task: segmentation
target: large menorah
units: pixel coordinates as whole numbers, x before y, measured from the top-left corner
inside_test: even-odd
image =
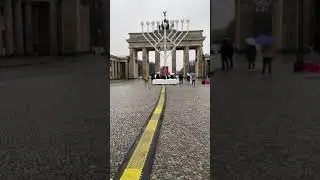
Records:
[[[142,32],[143,37],[147,40],[150,44],[160,55],[164,60],[164,66],[166,66],[167,59],[182,41],[188,34],[189,30],[189,26],[190,20],[188,20],[184,21],[184,19],[178,20],[172,20],[169,22],[166,18],[166,12],[162,12],[164,13],[164,19],[162,22],[158,21],[151,21],[141,22]],[[144,29],[144,26],[146,23],[147,29],[145,33]],[[186,31],[184,31],[184,24],[186,21]],[[151,25],[152,30],[150,33],[150,26]],[[155,30],[155,25],[157,25],[157,30]],[[179,32],[179,24],[181,29]],[[161,52],[162,50],[164,53],[163,55]]]

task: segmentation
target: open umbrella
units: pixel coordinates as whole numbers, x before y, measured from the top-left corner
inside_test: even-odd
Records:
[[[196,77],[196,73],[192,72],[189,74],[194,77],[195,75]]]
[[[245,42],[250,45],[256,46],[257,44],[254,38],[250,37],[248,38],[247,39],[246,37]]]
[[[255,40],[258,44],[263,45],[273,45],[274,43],[274,38],[272,36],[262,35],[263,36],[258,36]]]

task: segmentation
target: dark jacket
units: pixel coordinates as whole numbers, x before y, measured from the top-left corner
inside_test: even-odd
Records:
[[[230,43],[224,42],[226,43],[223,43],[220,49],[220,52],[222,56],[228,57],[232,57],[234,52],[234,50],[232,44]]]
[[[252,59],[254,59],[255,58],[257,53],[256,46],[252,45],[250,45],[248,44],[246,48],[246,51],[245,51],[247,58]]]

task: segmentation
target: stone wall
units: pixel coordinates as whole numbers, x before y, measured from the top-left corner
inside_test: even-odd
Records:
[[[62,32],[63,45],[62,50],[64,54],[72,53],[77,53],[88,52],[91,50],[90,37],[90,9],[89,4],[84,4],[79,1],[81,0],[64,0],[62,3]]]
[[[63,54],[68,53],[73,53],[77,51],[77,45],[76,47],[77,41],[77,15],[76,11],[77,3],[78,0],[69,0],[65,1],[62,1],[61,7],[62,11],[61,19],[62,23],[62,48]]]

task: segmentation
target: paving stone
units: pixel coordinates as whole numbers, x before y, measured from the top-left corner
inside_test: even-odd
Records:
[[[239,59],[234,60],[238,62],[238,71],[222,72],[216,73],[212,79],[213,85],[211,89],[211,95],[215,102],[211,104],[212,114],[212,131],[211,138],[214,143],[214,151],[212,155],[213,171],[217,180],[222,179],[258,179],[262,180],[275,179],[305,180],[314,179],[319,179],[320,175],[318,169],[320,161],[314,158],[320,154],[316,149],[320,149],[318,142],[319,137],[320,123],[316,119],[320,118],[319,107],[320,103],[320,84],[313,80],[309,80],[303,77],[303,74],[293,74],[293,64],[281,60],[286,57],[280,57],[273,63],[274,71],[272,78],[264,79],[258,78],[262,66],[257,66],[257,71],[249,75],[246,69],[246,64]]]
[[[193,87],[189,85],[177,86],[168,86],[167,91],[167,97],[166,108],[156,154],[152,174],[154,176],[150,179],[157,179],[153,177],[161,179],[209,179],[209,161],[210,157],[209,146],[210,138],[209,134],[210,122],[209,118],[210,114],[209,108],[210,90],[207,86],[200,85],[198,81],[197,86]]]
[[[106,130],[108,127],[106,108],[108,104],[106,93],[108,86],[104,78],[103,68],[105,65],[103,59],[98,59],[90,57],[86,59],[82,59],[78,57],[79,63],[57,63],[53,65],[39,65],[36,67],[26,67],[14,69],[2,69],[0,79],[4,86],[0,90],[1,97],[0,106],[0,179],[31,179],[35,180],[42,179],[104,179],[108,176],[107,149],[108,147]]]
[[[135,81],[130,81],[115,83],[111,85],[110,92],[111,99],[110,102],[110,123],[111,127],[110,152],[111,172],[112,178],[122,163],[129,150],[133,144],[137,137],[142,127],[146,122],[154,107],[159,97],[160,93],[161,86],[145,85],[142,80],[133,80]]]

